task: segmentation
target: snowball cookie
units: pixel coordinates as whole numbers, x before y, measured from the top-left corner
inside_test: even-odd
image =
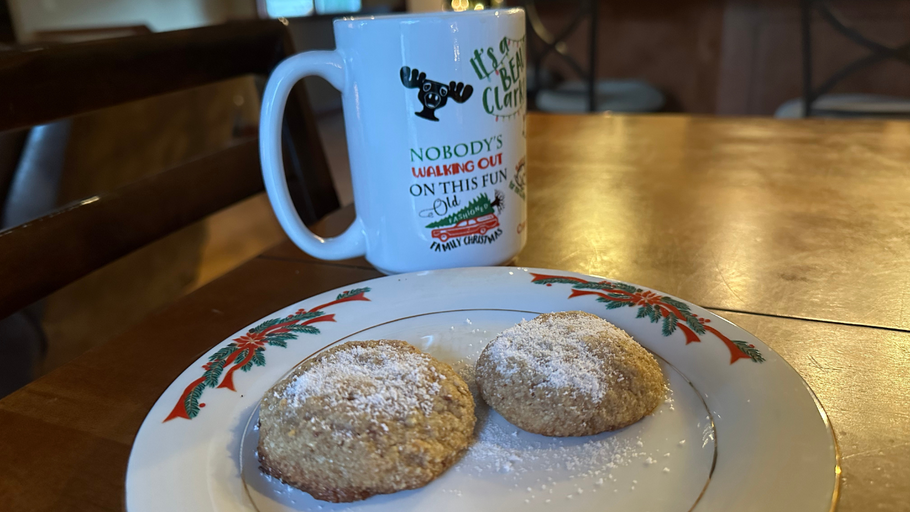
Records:
[[[664,398],[664,376],[654,357],[622,330],[597,316],[579,311],[543,314],[505,330],[486,346],[476,364],[476,379],[483,399],[511,423],[529,432],[551,436],[579,436],[595,434],[628,426],[653,411]]]
[[[310,494],[316,499],[334,502],[351,502],[375,495],[422,487],[452,466],[469,444],[475,422],[473,398],[465,382],[448,366],[401,340],[351,341],[325,351],[302,364],[268,391],[261,400],[258,457],[264,472]]]

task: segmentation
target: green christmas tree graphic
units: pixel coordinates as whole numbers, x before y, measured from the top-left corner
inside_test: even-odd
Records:
[[[443,218],[426,226],[426,228],[435,228],[445,226],[453,225],[464,220],[494,213],[494,207],[501,203],[501,198],[497,197],[497,201],[491,202],[486,193],[481,193],[466,206],[457,212]]]

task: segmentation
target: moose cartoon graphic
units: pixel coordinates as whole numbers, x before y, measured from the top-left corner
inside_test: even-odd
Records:
[[[419,89],[418,99],[424,107],[422,111],[414,113],[419,117],[432,121],[440,121],[435,115],[435,111],[445,106],[449,98],[458,103],[464,103],[470,98],[473,92],[473,87],[460,82],[451,81],[448,85],[427,79],[426,74],[416,69],[412,69],[407,66],[403,66],[400,71],[400,80],[405,87]]]

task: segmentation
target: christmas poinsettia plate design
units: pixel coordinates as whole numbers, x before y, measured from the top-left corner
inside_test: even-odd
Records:
[[[500,267],[441,270],[380,278],[309,298],[256,322],[217,345],[187,369],[160,397],[138,432],[129,461],[125,499],[129,512],[174,511],[296,511],[319,510],[396,511],[527,510],[778,511],[823,512],[833,509],[838,493],[838,455],[832,429],[813,392],[789,365],[757,338],[702,308],[654,290],[597,277],[550,270]],[[585,310],[617,324],[657,356],[669,384],[668,399],[644,420],[619,431],[578,438],[550,438],[522,432],[478,401],[476,441],[459,463],[426,487],[346,504],[323,503],[262,474],[256,458],[258,403],[264,392],[305,359],[330,346],[350,340],[402,339],[450,364],[471,383],[473,364],[483,347],[500,331],[543,312]]]

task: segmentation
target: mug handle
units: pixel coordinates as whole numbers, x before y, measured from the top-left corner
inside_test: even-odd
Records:
[[[270,202],[282,227],[293,242],[305,252],[319,259],[336,260],[356,257],[365,255],[366,238],[359,216],[340,237],[322,238],[312,233],[301,220],[293,204],[286,179],[282,156],[281,130],[285,106],[293,85],[305,76],[314,75],[321,76],[337,89],[344,92],[345,72],[342,56],[336,51],[310,51],[287,58],[276,67],[269,78],[263,97],[260,121],[260,150],[263,179]]]

